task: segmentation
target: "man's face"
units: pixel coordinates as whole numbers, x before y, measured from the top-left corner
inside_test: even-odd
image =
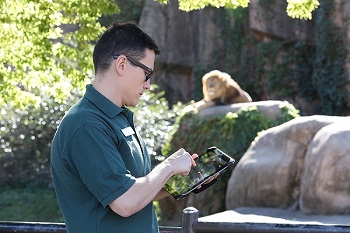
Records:
[[[126,75],[125,79],[123,83],[124,87],[123,88],[124,91],[122,99],[122,105],[127,106],[136,106],[140,98],[145,91],[150,89],[150,79],[146,81],[146,75],[149,73],[144,69],[135,65],[129,60],[126,65],[127,66]],[[146,55],[143,59],[139,60],[139,62],[153,70],[154,68],[155,55],[154,51],[146,49]]]

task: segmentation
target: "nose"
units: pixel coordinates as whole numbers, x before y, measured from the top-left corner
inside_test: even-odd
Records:
[[[149,90],[151,85],[150,84],[150,79],[146,80],[148,81],[145,81],[144,85],[144,89]]]

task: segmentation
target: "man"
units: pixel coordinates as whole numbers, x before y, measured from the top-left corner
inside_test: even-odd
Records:
[[[53,140],[51,152],[52,174],[58,200],[69,233],[99,233],[158,232],[158,225],[152,202],[168,195],[162,188],[171,175],[180,174],[186,175],[195,164],[196,154],[191,155],[183,149],[179,149],[151,171],[151,162],[145,145],[143,141],[135,130],[133,119],[133,113],[125,106],[136,106],[143,93],[150,88],[150,78],[153,73],[155,57],[160,51],[154,41],[146,34],[133,24],[125,24],[113,23],[99,39],[94,49],[93,58],[95,73],[95,79],[92,85],[87,85],[85,95],[70,109],[62,120]]]

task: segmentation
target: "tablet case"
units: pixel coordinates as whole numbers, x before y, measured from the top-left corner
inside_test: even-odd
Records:
[[[197,193],[204,190],[209,187],[217,181],[215,180],[207,184],[204,183],[231,165],[234,164],[235,160],[222,151],[216,147],[210,147],[203,152],[195,161],[197,166],[191,168],[190,172],[187,176],[181,175],[176,175],[171,177],[167,182],[163,188],[168,192],[177,200],[187,195],[192,192]]]

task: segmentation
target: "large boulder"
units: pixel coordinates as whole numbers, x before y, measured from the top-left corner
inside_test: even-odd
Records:
[[[300,208],[304,213],[327,214],[350,214],[350,154],[350,120],[335,123],[322,128],[315,136],[309,145],[303,166],[303,170],[301,178]]]
[[[191,194],[184,198],[177,200],[171,197],[165,198],[159,201],[159,206],[162,213],[162,218],[160,222],[163,225],[180,225],[181,221],[181,214],[183,209],[189,206],[193,206],[199,210],[202,215],[208,215],[225,210],[225,197],[227,180],[233,168],[233,166],[219,176],[217,184],[198,194]],[[198,112],[198,116],[205,118],[216,115],[221,115],[225,116],[229,112],[233,113],[238,111],[244,107],[256,107],[267,118],[275,120],[281,117],[283,112],[281,109],[290,103],[283,101],[271,100],[269,101],[264,101],[244,103],[240,103],[229,105],[213,106],[203,109]],[[219,140],[223,140],[227,144],[236,142],[234,141],[230,141],[222,135],[218,135]],[[188,141],[187,144],[193,144],[193,141]],[[187,145],[181,144],[181,145],[188,149]],[[205,135],[201,135],[200,137],[205,137]],[[230,151],[224,151],[228,153]],[[214,129],[217,130],[221,129]]]
[[[230,112],[235,112],[239,111],[242,107],[247,107],[256,106],[259,111],[265,116],[273,120],[275,120],[281,117],[281,108],[285,105],[290,104],[286,101],[272,100],[268,100],[264,101],[260,101],[243,103],[237,103],[229,105],[221,105],[210,107],[203,109],[198,112],[198,115],[202,117],[210,116],[218,114],[226,114]]]
[[[265,131],[252,144],[235,168],[229,180],[226,195],[226,209],[233,209],[244,206],[267,207],[288,208],[286,207],[298,206],[298,202],[300,194],[301,175],[303,170],[306,152],[315,153],[316,145],[311,143],[315,136],[321,129],[342,119],[349,122],[350,118],[345,117],[319,116],[315,116],[301,117]],[[329,150],[338,150],[337,147],[345,147],[350,148],[350,145],[345,145],[341,143],[329,143]],[[328,184],[331,181],[328,175],[328,179],[323,181]],[[350,179],[350,173],[342,178]],[[308,197],[312,199],[310,194]],[[313,167],[314,170],[318,170]]]

